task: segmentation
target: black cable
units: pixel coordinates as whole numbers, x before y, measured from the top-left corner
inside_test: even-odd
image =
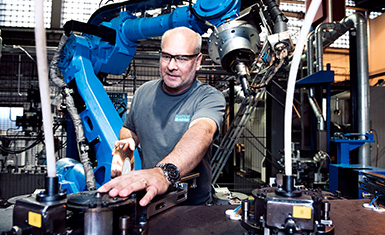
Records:
[[[11,154],[18,154],[26,151],[34,147],[38,144],[42,142],[43,142],[44,138],[44,132],[40,131],[36,137],[36,138],[32,144],[24,148],[19,149],[15,150],[4,147],[1,143],[0,146],[0,150],[6,153]],[[53,128],[54,133],[60,125],[55,125]]]
[[[7,148],[6,148],[1,145],[0,146],[0,150],[6,153],[11,154],[16,154],[24,152],[34,147],[42,141],[41,135],[38,140],[37,138],[30,146],[29,146],[22,149],[14,150]]]

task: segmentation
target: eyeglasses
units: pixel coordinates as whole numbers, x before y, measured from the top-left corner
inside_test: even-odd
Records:
[[[160,51],[160,58],[162,62],[168,63],[172,60],[170,59],[175,59],[176,63],[179,64],[184,64],[190,61],[192,61],[190,60],[200,54],[186,55],[172,55],[168,53]]]

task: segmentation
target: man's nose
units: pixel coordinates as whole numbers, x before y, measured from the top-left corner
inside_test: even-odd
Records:
[[[172,57],[169,62],[167,66],[169,70],[176,70],[178,68],[176,58],[174,57]]]

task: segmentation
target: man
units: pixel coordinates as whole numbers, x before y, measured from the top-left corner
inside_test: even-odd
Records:
[[[191,172],[200,174],[197,180],[197,188],[188,191],[188,204],[203,204],[210,199],[211,181],[211,168],[209,162],[210,147],[214,137],[217,135],[222,121],[225,108],[225,100],[222,94],[214,88],[197,80],[194,75],[199,68],[202,60],[200,35],[185,27],[180,27],[167,31],[162,37],[160,57],[160,68],[162,79],[151,81],[144,84],[135,93],[129,113],[119,134],[119,139],[114,146],[123,146],[122,151],[129,151],[131,157],[134,149],[140,144],[143,156],[142,163],[143,170],[132,171],[128,174],[114,178],[99,189],[100,193],[110,190],[109,195],[113,197],[118,196],[125,197],[136,191],[145,190],[147,194],[139,201],[140,205],[145,206],[157,195],[165,193],[169,187],[175,180],[175,174],[185,175]],[[123,159],[115,156],[112,165],[112,176],[119,175]]]

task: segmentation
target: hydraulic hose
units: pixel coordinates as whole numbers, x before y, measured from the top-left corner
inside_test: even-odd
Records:
[[[277,2],[276,4],[275,0],[263,0],[264,3],[267,7],[270,13],[272,18],[274,21],[274,33],[278,33],[282,32],[287,31],[287,24],[288,20],[286,17],[278,7]]]
[[[292,127],[291,123],[292,119],[292,105],[294,97],[294,92],[296,79],[298,71],[299,64],[307,36],[316,13],[321,3],[321,0],[315,0],[311,2],[311,3],[307,13],[306,12],[304,23],[301,29],[299,37],[294,53],[292,63],[289,74],[286,97],[285,105],[284,128],[284,143],[285,167],[285,171],[286,175],[291,176],[292,174],[292,168],[291,145],[291,131]]]
[[[59,44],[56,51],[50,64],[50,78],[55,85],[61,89],[64,97],[67,110],[72,120],[74,125],[78,150],[80,161],[82,164],[84,169],[87,188],[89,190],[96,190],[96,185],[95,178],[92,165],[88,153],[89,147],[86,142],[86,138],[84,136],[84,131],[81,119],[76,109],[74,100],[71,94],[72,90],[68,88],[67,84],[60,77],[58,73],[58,65],[62,51],[68,39],[68,38],[64,33]]]
[[[43,9],[44,0],[36,0],[35,11],[35,33],[36,53],[38,69],[39,88],[40,92],[42,111],[43,122],[43,126],[45,134],[45,144],[47,159],[47,175],[50,179],[56,177],[56,166],[54,146],[54,142],[52,126],[52,119],[50,99],[50,93],[48,77],[47,61],[46,40],[46,35],[44,26]]]

